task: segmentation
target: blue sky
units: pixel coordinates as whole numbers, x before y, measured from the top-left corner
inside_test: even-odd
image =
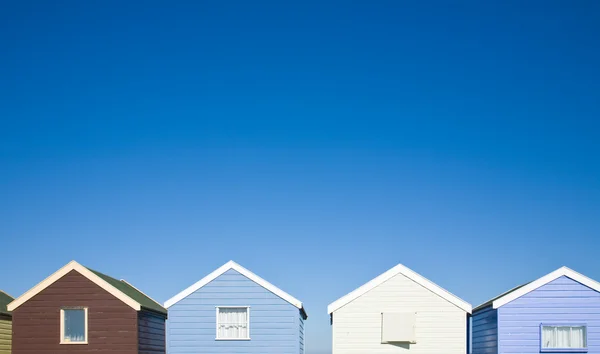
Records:
[[[72,259],[117,277],[124,277],[162,302],[232,258],[304,302],[307,309],[307,354],[324,354],[330,351],[330,333],[326,305],[396,264],[403,263],[475,305],[507,289],[566,265],[600,280],[600,263],[597,252],[600,229],[600,62],[598,2],[531,1],[465,2],[279,2],[104,2],[4,2],[0,14],[0,234],[5,266],[19,271],[0,272],[0,287],[17,296]]]

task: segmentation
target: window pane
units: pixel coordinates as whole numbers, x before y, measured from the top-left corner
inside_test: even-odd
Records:
[[[543,326],[542,329],[542,347],[545,348],[556,348],[555,338],[554,333],[555,328],[550,326]]]
[[[557,348],[561,349],[570,348],[586,348],[586,326],[542,326],[542,348]]]
[[[585,348],[586,346],[586,333],[584,325],[579,327],[572,327],[571,330],[571,342],[572,348]]]
[[[85,333],[85,309],[64,309],[64,342],[85,342],[86,338]]]
[[[217,317],[218,327],[217,338],[224,339],[245,339],[249,337],[248,328],[248,308],[219,308],[218,319]]]
[[[556,347],[559,348],[571,348],[570,339],[570,327],[556,327]]]

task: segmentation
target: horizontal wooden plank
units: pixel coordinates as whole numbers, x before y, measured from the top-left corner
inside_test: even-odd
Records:
[[[169,354],[188,353],[203,353],[228,354],[233,353],[298,354],[300,347],[300,334],[299,311],[296,307],[236,272],[232,271],[224,274],[205,286],[169,308],[168,338]],[[250,341],[216,341],[216,306],[250,306]]]
[[[166,337],[165,322],[164,318],[153,315],[142,311],[139,315],[138,324],[138,343],[140,352],[162,354],[164,354],[166,350]]]
[[[585,323],[588,327],[588,353],[600,352],[600,293],[593,290],[567,277],[561,277],[505,305],[498,309],[499,327],[498,331],[499,347],[502,353],[519,353],[535,351],[539,353],[540,339],[540,323]]]

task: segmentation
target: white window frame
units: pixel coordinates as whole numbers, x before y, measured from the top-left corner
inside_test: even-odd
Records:
[[[60,344],[77,345],[82,345],[80,344],[88,345],[88,307],[65,307],[60,309]],[[65,330],[64,325],[65,320],[64,311],[66,310],[84,310],[84,328],[85,340],[80,342],[65,341]]]
[[[588,328],[587,324],[583,323],[572,324],[558,323],[542,323],[540,326],[540,352],[545,353],[559,352],[578,353],[583,353],[588,352]],[[561,348],[548,347],[544,347],[543,338],[543,331],[544,327],[552,327],[556,328],[561,327],[568,327],[572,330],[573,327],[584,327],[584,347],[580,348],[575,347]]]
[[[216,329],[215,340],[222,341],[244,341],[251,340],[250,335],[250,306],[216,306],[216,315],[215,319],[216,325]],[[247,312],[247,329],[248,337],[246,338],[219,338],[219,310],[223,308],[223,309],[228,308],[245,308]]]

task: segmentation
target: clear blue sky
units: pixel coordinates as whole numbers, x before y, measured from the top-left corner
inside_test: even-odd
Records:
[[[396,264],[403,263],[475,305],[511,287],[566,265],[600,280],[600,64],[600,1],[583,1],[411,2],[271,2],[227,1],[165,2],[5,1],[0,10],[0,232],[4,269],[0,274],[0,288],[18,296],[71,259],[131,282],[162,302],[232,258],[304,302],[308,311],[307,354],[324,354],[330,350],[330,331],[326,305]]]

